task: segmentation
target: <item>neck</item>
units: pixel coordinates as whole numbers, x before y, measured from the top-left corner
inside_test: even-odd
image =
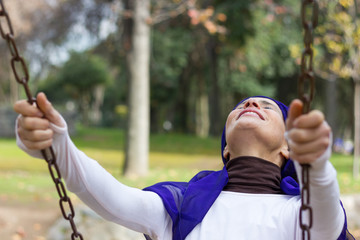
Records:
[[[258,149],[252,145],[248,147],[243,147],[240,149],[236,149],[237,151],[230,152],[230,162],[234,159],[240,158],[243,156],[253,156],[256,158],[262,159],[266,161],[270,162],[278,166],[279,167],[281,167],[283,163],[283,157],[281,154],[279,149],[275,149],[274,151],[267,151],[262,147]]]
[[[243,156],[231,160],[227,163],[226,168],[228,172],[229,177],[229,181],[223,190],[225,191],[229,191],[247,193],[274,194],[281,194],[282,192],[280,187],[281,177],[281,170],[279,166],[268,161],[255,157],[247,156]]]
[[[243,130],[240,135],[238,135],[231,140],[227,141],[230,159],[234,159],[243,156],[254,156],[271,162],[281,167],[284,159],[282,152],[282,150],[285,144],[287,148],[287,144],[284,137],[280,138],[276,136],[270,136],[259,133],[258,128],[253,129]]]

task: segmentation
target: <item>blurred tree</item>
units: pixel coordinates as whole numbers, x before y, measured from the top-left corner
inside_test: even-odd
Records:
[[[11,21],[15,36],[16,42],[19,48],[20,54],[24,56],[25,52],[24,50],[27,43],[28,38],[33,34],[32,30],[33,31],[36,25],[36,20],[37,16],[33,13],[36,9],[40,12],[49,10],[49,6],[42,0],[36,0],[31,2],[25,2],[17,0],[10,1],[6,0],[2,2],[4,2],[5,7],[8,12]],[[10,104],[16,101],[19,97],[19,87],[12,75],[10,64],[10,54],[8,51],[8,47],[5,41],[0,41],[0,51],[4,57],[0,58],[0,102],[6,104]],[[3,22],[2,26],[5,27],[6,26]],[[31,76],[34,80],[36,77]]]
[[[52,1],[44,0],[24,1],[14,0],[5,0],[4,2],[9,13],[13,26],[17,43],[25,57],[29,62],[31,74],[31,88],[36,89],[37,81],[46,76],[48,68],[55,63],[58,64],[65,59],[60,59],[59,55],[64,56],[64,52],[70,48],[81,47],[80,44],[89,45],[79,41],[86,32],[92,33],[91,42],[93,44],[100,39],[103,31],[104,21],[108,26],[117,19],[120,6],[117,1],[101,0],[70,0],[66,1],[56,0]],[[0,91],[5,93],[0,100],[8,102],[18,100],[18,87],[4,69],[10,69],[6,59],[2,58],[0,64]],[[0,51],[3,52],[7,51],[5,42],[0,42]],[[77,46],[73,42],[79,42]]]
[[[82,53],[72,52],[69,60],[64,65],[56,75],[54,81],[49,86],[49,90],[56,88],[64,88],[64,91],[73,99],[78,100],[79,111],[82,117],[82,123],[86,125],[91,124],[95,125],[99,124],[101,119],[100,112],[100,108],[102,104],[104,87],[110,80],[111,77],[105,62],[103,58],[87,53]],[[64,97],[59,96],[59,100]]]
[[[253,3],[248,2],[220,1],[198,1],[192,3],[189,7],[188,14],[190,21],[193,38],[195,39],[193,53],[190,55],[192,64],[192,72],[190,78],[195,82],[193,94],[194,107],[190,106],[189,109],[194,109],[195,131],[199,136],[206,137],[210,133],[214,135],[220,134],[223,122],[223,117],[221,104],[223,96],[228,96],[232,95],[232,90],[227,92],[220,88],[221,84],[220,64],[221,60],[219,57],[227,44],[233,45],[233,50],[244,44],[246,38],[250,33],[252,28],[250,7]],[[236,24],[228,19],[238,19],[237,23],[250,23],[248,24]]]
[[[151,89],[150,101],[153,127],[154,131],[160,130],[163,122],[168,119],[172,121],[175,130],[186,132],[218,135],[229,110],[240,98],[250,95],[263,94],[276,97],[285,102],[297,96],[296,85],[300,54],[303,47],[299,15],[300,2],[288,0],[244,1],[192,0],[152,0],[150,9],[151,13],[145,22],[153,29],[151,36],[151,63],[150,67]],[[127,57],[133,48],[134,10],[125,8],[126,3],[134,3],[134,1],[96,0],[75,0],[59,1],[35,0],[34,6],[20,5],[18,0],[6,2],[18,4],[16,8],[23,9],[19,14],[27,41],[27,56],[31,56],[31,68],[37,78],[56,75],[46,67],[60,62],[58,53],[75,47],[73,43],[78,42],[92,50],[90,51],[106,58],[111,66],[110,74],[116,79],[107,90],[107,104],[103,111],[113,112],[117,105],[124,102],[130,92],[130,71],[125,71]],[[317,29],[318,36],[315,40],[316,52],[316,74],[321,77],[317,83],[316,107],[323,107],[325,93],[330,92],[328,96],[334,96],[334,88],[339,97],[351,93],[353,82],[343,80],[356,78],[356,66],[358,39],[358,32],[352,11],[356,2],[348,0],[331,2],[320,0],[320,25]],[[343,106],[339,111],[341,116],[349,116],[341,118],[340,131],[352,121],[352,111]],[[0,71],[1,91],[7,93],[11,89],[6,71]],[[354,105],[347,97],[340,104]],[[91,39],[83,44],[81,40],[84,35]],[[0,95],[0,100],[5,102],[8,98]],[[329,79],[337,79],[334,86]],[[113,120],[107,120],[113,125]],[[332,104],[336,103],[332,97]]]
[[[226,112],[230,111],[229,106],[233,106],[243,97],[254,95],[266,95],[275,97],[285,102],[296,96],[298,64],[294,60],[291,49],[302,41],[301,31],[298,22],[298,15],[300,3],[292,1],[285,0],[283,1],[256,1],[244,3],[238,3],[223,1],[218,1],[221,7],[223,3],[223,11],[227,17],[226,25],[227,27],[227,33],[224,37],[220,38],[222,46],[220,52],[218,73],[222,91],[227,93],[224,97],[222,109],[227,111],[222,112],[222,116],[226,116]],[[235,22],[228,23],[229,19],[241,17],[239,12],[243,12],[247,19]],[[230,13],[237,16],[228,16],[227,11],[227,7],[231,8]],[[231,7],[236,6],[238,4],[239,11],[233,11]],[[236,37],[241,34],[241,38],[237,42]],[[245,26],[239,26],[243,21]],[[239,32],[242,27],[243,33]],[[248,19],[252,19],[249,23]]]
[[[360,140],[360,79],[359,75],[360,65],[360,39],[359,14],[357,9],[358,5],[358,1],[347,1],[342,1],[329,3],[321,1],[322,6],[326,6],[328,17],[324,24],[320,26],[319,31],[324,37],[320,39],[322,48],[321,50],[325,52],[322,56],[321,67],[322,71],[318,72],[322,77],[329,80],[327,84],[329,94],[328,97],[328,104],[327,108],[331,116],[330,120],[335,131],[336,137],[346,137],[344,135],[353,124],[348,124],[354,122],[354,139],[355,152],[354,153],[354,176],[358,178],[359,174]],[[351,88],[354,87],[354,97],[352,100],[348,96],[339,101],[336,98],[340,91],[347,92],[346,88]],[[352,118],[351,110],[346,106],[354,106],[353,112],[355,119]],[[338,101],[344,107],[336,108]],[[349,80],[353,80],[353,84],[348,84]],[[337,124],[341,120],[342,126]],[[335,80],[341,79],[341,83]]]
[[[150,35],[150,28],[149,24],[150,12],[150,0],[134,0],[133,2],[125,0],[125,6],[132,10],[132,25],[130,29],[131,35],[126,36],[131,40],[128,43],[127,64],[129,76],[128,109],[128,119],[126,143],[124,171],[124,175],[128,176],[137,175],[146,175],[148,170],[149,133],[150,117],[150,89],[149,85]]]
[[[152,131],[161,131],[164,121],[171,120],[173,114],[171,112],[177,98],[173,97],[184,92],[178,90],[180,89],[179,77],[183,70],[188,63],[188,56],[193,46],[193,39],[189,30],[181,26],[176,26],[168,28],[164,22],[162,26],[158,26],[154,28],[152,35],[152,40],[154,44],[152,45],[151,64],[151,121]],[[184,122],[186,120],[186,112],[182,117]],[[181,43],[181,47],[179,47],[179,43]]]
[[[133,1],[127,0],[123,1],[125,9],[124,15],[123,42],[126,53],[128,80],[128,118],[127,135],[124,170],[124,175],[145,175],[148,170],[148,163],[150,107],[150,85],[149,81],[150,53],[150,24],[156,24],[176,16],[183,12],[188,1],[155,1],[151,4],[150,0],[137,0]],[[149,11],[152,10],[152,15]]]

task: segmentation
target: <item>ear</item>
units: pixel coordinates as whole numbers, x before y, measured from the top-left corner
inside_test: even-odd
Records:
[[[223,151],[223,155],[226,160],[230,160],[230,155],[227,145],[226,145]]]
[[[290,154],[288,144],[285,142],[280,150],[280,154],[286,159],[289,159],[290,158]]]

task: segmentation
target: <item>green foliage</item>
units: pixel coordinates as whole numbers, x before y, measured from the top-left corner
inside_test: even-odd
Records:
[[[127,115],[125,114],[120,115],[116,112],[116,108],[120,105],[125,105],[126,101],[126,94],[128,87],[118,79],[113,83],[108,85],[105,91],[104,98],[104,102],[101,110],[103,114],[102,121],[102,125],[100,126],[107,127],[118,127],[122,129],[126,127],[126,123]]]
[[[174,95],[174,91],[176,91],[178,84],[178,79],[183,69],[189,61],[188,56],[193,45],[193,41],[190,31],[181,27],[176,27],[163,30],[154,29],[152,38],[153,42],[151,68],[151,91],[152,103],[166,101]]]
[[[163,121],[167,120],[167,114],[175,109],[174,106],[179,89],[180,78],[185,68],[191,60],[189,56],[193,48],[193,44],[194,40],[191,31],[181,26],[176,26],[165,30],[162,28],[154,29],[152,35],[152,42],[153,42],[150,71],[150,75],[151,79],[150,83],[151,91],[151,123],[152,131],[157,131],[162,128]]]
[[[271,78],[287,76],[293,74],[295,67],[294,60],[290,57],[289,46],[298,42],[301,40],[301,31],[297,28],[295,28],[294,20],[289,16],[282,16],[274,17],[274,20],[267,20],[271,18],[267,12],[262,9],[258,9],[254,11],[255,18],[254,24],[256,27],[256,35],[250,38],[245,47],[245,52],[249,67],[255,72],[261,73],[266,78]]]
[[[226,38],[228,42],[237,46],[241,46],[245,44],[249,36],[253,36],[255,33],[253,14],[252,14],[256,7],[256,1],[250,1],[216,0],[214,4],[215,5],[216,11],[224,13],[227,17],[227,21],[223,25],[228,29],[229,33]]]
[[[85,94],[90,92],[95,86],[101,84],[105,84],[110,81],[109,70],[107,69],[106,62],[101,58],[95,55],[92,55],[88,53],[82,53],[72,52],[68,61],[64,65],[61,69],[58,75],[57,81],[75,98],[79,98],[79,95]]]
[[[83,124],[89,124],[89,111],[92,106],[92,101],[103,101],[100,99],[95,99],[96,97],[94,90],[99,86],[108,84],[111,82],[112,78],[109,70],[104,59],[96,55],[85,52],[80,53],[78,52],[72,52],[69,59],[62,67],[57,69],[55,67],[46,80],[42,85],[40,89],[49,95],[49,99],[52,100],[56,103],[64,103],[72,100],[77,102],[78,110],[81,113]]]
[[[234,90],[240,94],[244,96],[254,96],[259,95],[270,96],[270,97],[274,96],[275,90],[274,86],[270,84],[264,85],[266,84],[261,84],[260,81],[256,78],[250,73],[245,73],[241,74],[241,73],[236,72],[231,75],[231,82],[233,89]]]
[[[44,82],[40,85],[39,90],[44,91],[49,95],[50,100],[54,101],[74,99],[78,99],[85,95],[89,95],[95,86],[108,83],[112,80],[105,60],[98,56],[83,52],[85,53],[72,52],[68,61],[61,67],[54,67],[50,72]]]
[[[255,2],[247,3],[250,11],[251,9],[252,29],[247,35],[243,32],[247,36],[242,46],[240,39],[238,43],[241,47],[228,44],[224,45],[221,55],[220,66],[219,70],[222,83],[223,89],[234,92],[239,96],[264,95],[280,98],[289,95],[289,89],[288,85],[296,85],[296,79],[294,77],[298,71],[298,65],[296,65],[295,60],[291,53],[292,48],[302,41],[301,30],[297,21],[299,20],[293,15],[295,4],[287,2],[285,6],[282,1],[278,1],[276,4],[271,2]],[[233,22],[229,31],[229,35],[233,35],[233,28],[237,28],[242,24]],[[228,9],[223,9],[225,13]],[[232,4],[227,5],[232,7]]]
[[[67,102],[68,100],[72,98],[67,91],[66,92],[62,82],[58,81],[58,76],[57,76],[59,69],[54,67],[53,68],[49,73],[46,79],[45,79],[39,83],[39,88],[37,89],[41,92],[45,92],[48,98],[52,103],[59,104],[63,104]]]
[[[161,126],[164,120],[172,120],[175,129],[186,132],[194,132],[195,112],[195,104],[200,91],[212,100],[220,102],[219,108],[228,109],[230,104],[245,96],[254,95],[268,95],[289,103],[292,98],[297,97],[297,78],[300,67],[299,63],[303,46],[303,35],[300,16],[301,1],[284,0],[262,1],[244,1],[222,0],[209,1],[199,0],[179,15],[152,26],[152,49],[150,74],[151,78],[151,107],[152,124]],[[327,79],[331,73],[340,80],[351,80],[352,56],[355,60],[353,48],[359,45],[359,32],[357,19],[352,19],[353,1],[328,1],[320,0],[319,26],[315,30],[315,60],[314,65],[317,76],[315,106],[324,109],[326,96]],[[49,97],[52,101],[59,102],[64,99],[75,98],[80,99],[83,90],[88,93],[87,98],[91,103],[91,87],[107,78],[105,71],[101,73],[105,60],[88,60],[93,57],[88,53],[73,53],[71,58],[60,72],[58,68],[51,72],[43,88],[51,93]],[[123,34],[118,32],[111,35],[92,50],[104,57],[111,63],[117,79],[109,84],[105,96],[103,110],[104,115],[103,124],[109,126],[125,126],[125,118],[119,118],[114,111],[115,107],[126,102],[127,94],[127,82],[125,56],[130,46],[124,46],[120,39]],[[350,107],[352,100],[352,85],[349,81],[338,85],[338,95],[340,100],[338,114],[341,118],[340,126],[352,126],[352,111]],[[178,1],[172,1],[165,5],[160,1],[152,1],[153,14],[160,12],[171,16]],[[219,113],[213,110],[222,121],[227,113]],[[119,21],[119,32],[124,24]],[[218,31],[220,26],[227,29],[225,31]],[[200,88],[200,79],[205,79]],[[210,115],[213,106],[209,103]]]

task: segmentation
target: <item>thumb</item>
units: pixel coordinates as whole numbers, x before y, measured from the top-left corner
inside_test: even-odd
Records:
[[[288,117],[286,121],[286,129],[289,130],[293,128],[294,127],[294,123],[297,118],[302,115],[303,109],[303,102],[298,99],[296,99],[291,102],[288,114]]]
[[[45,94],[41,92],[37,96],[37,104],[39,108],[44,114],[45,118],[49,120],[52,123],[60,127],[64,127],[64,125],[62,121],[59,113],[54,109],[52,105],[48,100]]]

